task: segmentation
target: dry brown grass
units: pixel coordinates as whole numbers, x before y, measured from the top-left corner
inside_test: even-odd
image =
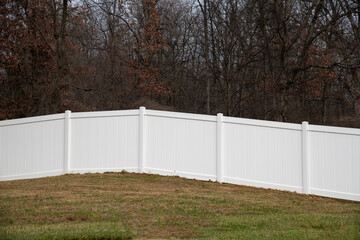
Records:
[[[134,238],[211,238],[288,239],[321,238],[325,237],[331,239],[360,239],[360,203],[280,191],[184,179],[176,177],[168,177],[153,175],[126,173],[107,173],[103,174],[67,175],[56,177],[27,180],[0,182],[0,223],[3,229],[19,229],[25,226],[33,226],[58,225],[70,223],[88,224],[107,223],[115,223],[131,231]]]

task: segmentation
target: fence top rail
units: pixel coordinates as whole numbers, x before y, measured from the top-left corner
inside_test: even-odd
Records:
[[[215,122],[217,121],[217,117],[212,115],[205,115],[188,113],[174,112],[163,111],[155,110],[146,110],[145,112],[145,116],[165,117],[170,118],[186,119],[191,120],[207,121],[211,122]]]
[[[296,130],[301,131],[302,127],[301,124],[288,123],[271,121],[262,120],[258,120],[243,118],[227,117],[223,117],[223,122],[226,123],[236,124],[247,125],[263,127],[277,128],[281,129]]]
[[[108,117],[127,116],[135,116],[139,115],[139,109],[134,109],[136,110],[123,110],[109,111],[105,111],[87,112],[72,112],[71,115],[71,119],[82,118],[89,118]]]
[[[6,120],[0,121],[0,127],[7,126],[16,125],[33,123],[40,122],[55,120],[63,119],[65,118],[65,114],[64,113],[60,113],[58,114],[54,114],[41,116],[31,117],[16,119]]]
[[[331,126],[313,125],[309,125],[308,129],[310,132],[314,132],[333,133],[338,134],[353,135],[360,136],[360,129],[356,128],[352,128],[338,127]]]
[[[225,123],[248,125],[254,126],[275,128],[301,131],[303,125],[299,124],[289,123],[252,119],[223,116],[222,122]],[[216,122],[218,117],[213,115],[208,115],[188,113],[153,110],[146,109],[145,116],[150,116],[183,119],[203,121]],[[71,119],[84,118],[112,117],[121,116],[139,116],[140,112],[138,108],[131,110],[102,111],[90,112],[71,112]],[[0,121],[0,127],[15,125],[25,124],[55,120],[65,119],[65,113],[58,113],[60,114],[55,114],[40,116],[6,120]],[[313,132],[333,133],[338,134],[353,135],[360,136],[360,129],[356,128],[351,128],[328,126],[316,125],[308,124],[308,131]]]

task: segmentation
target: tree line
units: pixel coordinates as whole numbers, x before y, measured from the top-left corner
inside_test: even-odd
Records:
[[[356,0],[149,0],[2,0],[0,7],[0,119],[23,117],[62,112],[67,109],[74,111],[113,110],[135,108],[143,105],[149,108],[209,114],[221,112],[229,116],[292,122],[310,121],[309,123],[360,127],[360,4]]]

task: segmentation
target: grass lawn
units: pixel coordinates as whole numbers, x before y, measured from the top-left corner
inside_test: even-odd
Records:
[[[199,239],[360,239],[360,203],[280,191],[184,179],[179,177],[126,173],[108,173],[102,174],[68,175],[46,178],[0,182],[0,239],[147,239],[151,238],[160,239],[178,238]]]

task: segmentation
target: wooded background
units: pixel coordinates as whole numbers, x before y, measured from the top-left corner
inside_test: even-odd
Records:
[[[114,110],[136,108],[142,105],[154,109],[213,114],[220,112],[230,116],[291,122],[309,121],[314,124],[321,124],[360,127],[360,3],[356,0],[270,0],[92,0],[1,0],[0,8],[0,119],[16,118],[62,112],[68,109],[73,111]]]

